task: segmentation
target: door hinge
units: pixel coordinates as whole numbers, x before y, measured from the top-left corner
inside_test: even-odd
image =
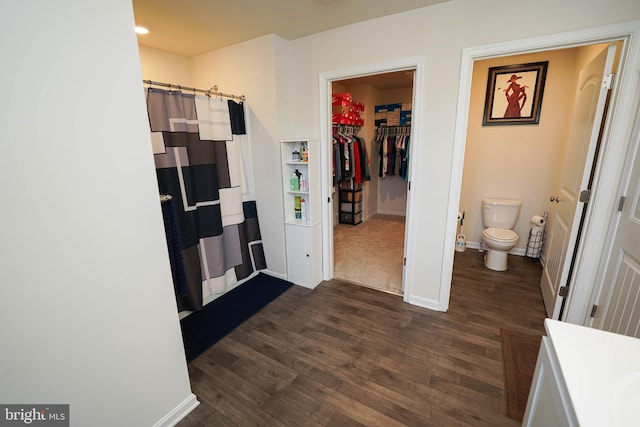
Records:
[[[608,90],[612,89],[613,83],[614,82],[615,74],[607,74],[603,76],[602,85],[602,89]]]
[[[569,287],[567,286],[563,286],[559,288],[559,296],[562,297],[567,297],[569,292]]]
[[[599,307],[595,304],[593,304],[590,314],[590,317],[595,318],[598,308]]]
[[[411,191],[411,181],[409,181],[408,184],[408,191]]]
[[[403,266],[406,266],[406,257],[404,257],[403,260]]]
[[[625,196],[621,196],[619,202],[618,207],[618,211],[623,211],[626,199],[626,197]]]
[[[588,189],[580,192],[579,199],[580,202],[583,203],[588,203],[590,199],[590,190]]]

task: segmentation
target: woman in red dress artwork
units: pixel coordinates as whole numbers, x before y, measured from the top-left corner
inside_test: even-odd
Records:
[[[515,82],[523,77],[513,74],[507,83],[511,83],[504,91],[508,104],[504,114],[504,118],[521,118],[521,111],[525,104],[527,99],[527,95],[525,89],[529,86],[521,86]]]

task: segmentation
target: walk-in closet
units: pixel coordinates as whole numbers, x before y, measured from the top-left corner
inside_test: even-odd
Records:
[[[407,192],[410,174],[409,165],[411,142],[411,117],[413,90],[413,69],[335,81],[332,86],[333,198],[334,213],[333,218],[334,277],[339,279],[399,295],[403,293],[403,264],[405,245],[405,228],[407,205]]]

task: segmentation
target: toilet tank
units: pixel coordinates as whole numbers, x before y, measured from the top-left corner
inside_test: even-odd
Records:
[[[515,225],[519,215],[520,208],[522,204],[521,200],[506,199],[484,198],[482,201],[482,213],[483,223],[485,227],[491,227],[507,229],[512,229]]]

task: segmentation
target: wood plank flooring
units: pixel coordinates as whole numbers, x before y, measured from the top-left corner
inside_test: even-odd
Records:
[[[450,307],[445,314],[405,304],[399,296],[336,280],[324,282],[313,291],[295,286],[188,365],[192,388],[201,403],[179,426],[516,426],[519,422],[506,417],[500,328],[509,328],[542,336],[545,313],[539,287],[540,265],[525,258],[510,256],[508,272],[493,272],[483,266],[481,252],[468,250],[456,255]]]

